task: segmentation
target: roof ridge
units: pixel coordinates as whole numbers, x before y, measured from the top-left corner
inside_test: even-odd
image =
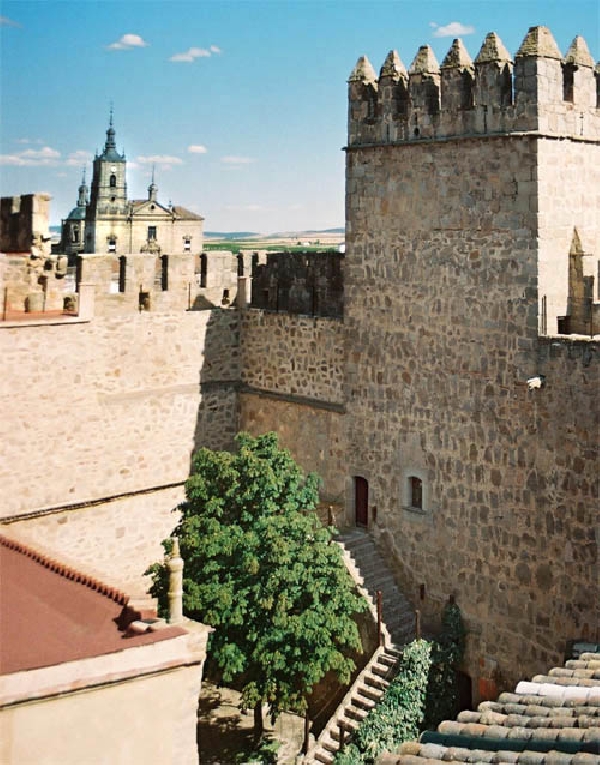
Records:
[[[112,600],[119,605],[125,606],[129,601],[129,597],[126,593],[74,568],[51,557],[30,546],[19,541],[0,534],[0,545],[29,557],[40,564],[63,577],[87,587]]]

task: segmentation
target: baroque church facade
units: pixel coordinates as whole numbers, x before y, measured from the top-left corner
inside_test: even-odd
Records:
[[[117,152],[116,133],[111,115],[103,151],[94,157],[90,198],[84,176],[80,185],[77,204],[62,223],[61,242],[62,251],[70,256],[87,253],[112,254],[117,257],[132,254],[147,253],[159,256],[200,254],[202,247],[203,217],[180,206],[165,205],[158,201],[158,188],[153,177],[145,200],[129,200],[127,190],[127,163],[126,154]]]

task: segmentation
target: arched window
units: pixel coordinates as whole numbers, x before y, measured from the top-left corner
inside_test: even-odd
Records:
[[[117,182],[116,176],[115,174],[111,174],[109,182],[110,188],[116,188]]]

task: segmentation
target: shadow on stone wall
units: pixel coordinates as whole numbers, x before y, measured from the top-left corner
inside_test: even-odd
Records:
[[[204,338],[198,338],[198,342],[204,342],[204,353],[199,375],[199,386],[200,400],[196,417],[193,448],[190,460],[191,471],[193,454],[201,447],[222,450],[231,450],[234,446],[234,438],[238,429],[238,393],[240,378],[240,351],[239,344],[240,332],[239,311],[232,309],[209,308]]]

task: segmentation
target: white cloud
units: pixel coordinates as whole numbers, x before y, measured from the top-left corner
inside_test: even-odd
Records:
[[[148,157],[140,156],[136,158],[139,165],[155,165],[163,170],[170,170],[175,165],[183,165],[183,160],[177,157],[168,155],[153,155]]]
[[[0,155],[0,164],[5,165],[24,166],[57,165],[61,156],[60,152],[46,146],[39,150],[29,149],[13,154],[8,154]]]
[[[87,164],[88,162],[92,160],[92,154],[89,152],[81,150],[77,150],[77,151],[70,153],[67,159],[66,164],[69,166],[79,166]]]
[[[213,45],[211,45],[210,48],[211,53],[218,54],[219,54],[222,52],[219,46]]]
[[[474,26],[462,24],[461,22],[453,21],[443,27],[434,22],[430,22],[428,25],[434,29],[433,36],[437,38],[450,37],[457,37],[472,34],[476,31]]]
[[[136,34],[126,33],[119,40],[107,46],[107,49],[112,50],[128,50],[139,47],[145,47],[149,45],[142,37]]]
[[[198,154],[203,154],[207,153],[207,149],[205,146],[201,145],[190,145],[187,149],[189,153]]]
[[[40,139],[18,138],[20,139],[15,139],[15,142],[21,144],[42,144],[45,142],[44,141]]]
[[[256,161],[252,158],[239,156],[225,156],[220,159],[225,164],[233,166],[241,166],[250,164]]]
[[[0,16],[0,26],[22,27],[20,26],[23,26],[19,23],[5,16]]]
[[[169,61],[176,63],[192,63],[197,58],[207,58],[211,56],[211,51],[214,46],[211,46],[211,50],[197,47],[190,47],[186,52],[175,54],[169,58]]]

